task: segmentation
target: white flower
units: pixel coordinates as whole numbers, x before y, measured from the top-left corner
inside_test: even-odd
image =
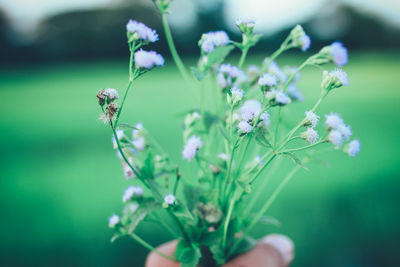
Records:
[[[273,75],[275,76],[282,82],[286,81],[287,78],[285,74],[280,68],[275,61],[270,62],[269,61],[271,60],[268,58],[267,57],[264,61],[265,63],[265,61],[269,62],[268,64],[268,72]]]
[[[223,161],[227,161],[229,158],[229,156],[225,153],[220,153],[218,156],[218,158],[222,159]]]
[[[293,46],[298,47],[300,47],[303,52],[309,49],[311,43],[311,39],[310,38],[304,31],[301,25],[296,25],[294,29],[291,31],[292,41]]]
[[[346,146],[344,151],[349,155],[349,156],[354,157],[360,152],[360,144],[359,140],[356,139],[352,141]]]
[[[173,205],[175,202],[175,196],[173,194],[169,194],[164,197],[164,202],[169,205]]]
[[[158,39],[158,35],[155,30],[153,30],[142,23],[134,20],[129,20],[129,21],[126,26],[127,31],[130,33],[137,34],[139,39],[149,42],[156,42]]]
[[[260,155],[256,155],[254,159],[255,162],[261,166],[264,165],[264,164],[266,162],[262,161],[262,157]]]
[[[329,115],[325,115],[325,125],[326,125],[328,129],[336,129],[341,125],[343,124],[343,120],[340,116],[339,114],[335,113],[330,113]]]
[[[117,90],[113,88],[108,88],[103,91],[103,95],[107,96],[109,100],[114,100],[119,98],[119,95]]]
[[[337,129],[343,136],[343,137],[345,140],[349,140],[349,139],[352,134],[351,127],[347,125],[343,124],[342,124],[338,126]]]
[[[140,206],[136,203],[129,203],[129,204],[125,206],[123,210],[123,214],[126,216],[131,214],[135,212],[139,207]]]
[[[229,85],[230,85],[237,81],[235,80],[239,80],[243,81],[247,79],[246,75],[244,74],[242,70],[235,66],[233,66],[229,64],[221,64],[218,71],[217,79],[217,83],[220,87],[225,88]]]
[[[294,100],[301,101],[305,100],[304,99],[304,97],[298,88],[293,84],[289,84],[289,86],[287,88],[287,93],[290,98]]]
[[[270,125],[270,113],[269,115],[268,111],[264,111],[260,116],[260,120],[262,120],[261,124],[262,123],[266,126],[264,127],[269,127]]]
[[[203,52],[208,53],[214,50],[216,47],[225,45],[229,43],[229,36],[223,31],[217,31],[213,32],[210,32],[203,34],[201,39],[199,42],[199,44]]]
[[[328,142],[332,143],[337,148],[342,144],[343,140],[343,135],[337,130],[331,130],[327,138]]]
[[[199,149],[201,148],[203,144],[200,138],[196,136],[191,136],[188,140],[183,149],[182,154],[183,158],[189,160],[187,161],[191,161],[196,155]]]
[[[256,117],[257,116],[258,116],[261,111],[261,103],[257,100],[248,100],[244,102],[240,109],[240,118],[246,121],[250,121]]]
[[[323,72],[323,77],[322,81],[321,86],[327,90],[331,90],[338,87],[345,86],[349,85],[349,80],[346,73],[341,69],[337,68],[330,72],[324,71]]]
[[[141,151],[144,150],[145,146],[145,137],[141,136],[139,137],[138,138],[133,140],[132,143],[137,149]]]
[[[138,50],[140,51],[135,52],[134,56],[135,66],[138,68],[151,69],[156,66],[162,66],[164,63],[164,58],[159,54],[154,51],[146,51],[142,49]]]
[[[300,137],[308,142],[308,143],[313,144],[317,141],[318,137],[318,133],[313,129],[314,128],[308,127],[306,131],[300,134]]]
[[[122,200],[124,203],[131,199],[134,195],[141,196],[143,193],[143,189],[140,187],[133,186],[129,186],[129,187],[125,189],[122,199]]]
[[[319,116],[317,115],[312,111],[306,111],[305,113],[306,117],[305,117],[303,125],[306,126],[311,126],[313,128],[317,125],[319,120]]]
[[[118,140],[121,140],[124,135],[124,131],[122,130],[116,130],[116,133]],[[112,138],[113,148],[116,149],[118,148],[118,145],[115,139],[115,137],[113,134]]]
[[[330,45],[330,54],[333,60],[338,66],[342,66],[348,63],[348,54],[347,50],[343,45],[343,44],[339,42],[335,42]]]
[[[258,66],[254,65],[249,65],[247,68],[247,73],[248,75],[253,77],[257,76],[260,70]]]
[[[237,18],[235,21],[235,22],[239,29],[242,33],[250,33],[253,31],[255,24],[255,19],[253,18],[248,17],[246,18]]]
[[[273,86],[277,84],[277,80],[276,76],[272,75],[268,73],[263,75],[259,78],[258,83],[261,86]]]
[[[246,121],[240,121],[238,125],[238,128],[241,133],[247,133],[251,132],[252,128],[252,126]]]
[[[110,228],[114,228],[116,224],[117,225],[120,221],[120,219],[118,215],[114,214],[111,214],[113,215],[109,217],[108,222],[109,222],[109,226]]]
[[[243,98],[244,93],[245,92],[237,87],[232,87],[230,91],[231,91],[232,96],[232,100],[234,104],[238,102]]]
[[[289,104],[291,103],[291,99],[281,90],[277,91],[276,90],[275,100],[278,104],[283,105]]]
[[[142,123],[140,122],[138,123],[133,127],[135,127],[132,131],[132,135],[133,139],[135,139],[139,137],[143,131],[144,128]]]

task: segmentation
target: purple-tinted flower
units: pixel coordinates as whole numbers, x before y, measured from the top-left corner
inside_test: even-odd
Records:
[[[156,66],[162,66],[164,63],[164,58],[159,54],[154,51],[147,51],[140,49],[139,51],[135,52],[134,57],[135,64],[137,68],[151,69]]]

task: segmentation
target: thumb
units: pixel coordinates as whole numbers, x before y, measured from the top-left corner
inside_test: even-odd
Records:
[[[279,234],[272,234],[267,236],[258,243],[255,248],[248,252],[241,255],[225,265],[223,267],[240,267],[244,266],[259,267],[285,267],[290,264],[294,257],[294,245],[292,241],[287,237],[283,235]]]

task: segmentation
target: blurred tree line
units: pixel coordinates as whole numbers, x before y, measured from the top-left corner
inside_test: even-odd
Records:
[[[160,41],[148,48],[155,49],[168,56],[166,43],[162,33],[161,18],[152,6],[135,2],[113,8],[104,8],[66,12],[48,18],[40,23],[36,37],[31,43],[25,44],[18,42],[17,34],[13,30],[6,14],[0,10],[0,63],[11,62],[70,60],[115,59],[126,57],[127,52],[125,25],[129,19],[134,18],[157,30],[160,34]],[[351,49],[387,49],[400,47],[400,30],[389,26],[377,18],[361,13],[351,7],[341,6],[339,12],[346,21],[346,28],[334,40],[340,39]],[[196,15],[198,22],[194,28],[182,34],[175,34],[176,43],[179,51],[189,55],[199,53],[197,43],[202,33],[207,31],[227,28],[223,20],[223,1],[215,8],[207,12],[199,10]],[[302,24],[306,31],[310,33],[313,42],[312,47],[317,48],[324,44],[334,41],[322,37],[313,31],[324,19],[315,17]],[[278,47],[290,30],[288,27],[275,34],[264,37],[255,49],[271,50]],[[238,33],[227,30],[231,38],[239,39]]]

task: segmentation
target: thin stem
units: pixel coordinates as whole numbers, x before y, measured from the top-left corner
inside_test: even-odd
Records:
[[[190,80],[189,76],[185,67],[176,49],[172,36],[171,32],[166,15],[167,14],[162,14],[162,22],[168,45],[169,48],[174,61],[185,81],[189,84],[191,83]]]
[[[258,202],[261,195],[265,193],[265,188],[280,165],[281,161],[281,157],[275,161],[275,163],[268,172],[264,178],[259,186],[257,186],[257,190],[252,197],[249,202],[246,206],[246,208],[244,211],[243,218],[246,218],[253,209],[254,205]]]
[[[177,260],[173,257],[167,255],[159,251],[154,247],[145,241],[134,233],[133,232],[128,235],[130,236],[134,239],[139,243],[148,249],[157,254],[167,259],[172,261],[176,261]]]
[[[290,152],[294,152],[304,150],[315,146],[325,142],[325,140],[321,140],[317,142],[316,143],[301,147],[298,148],[288,149],[281,152],[278,152],[278,154],[286,153]]]
[[[261,218],[269,208],[279,194],[286,185],[294,175],[300,168],[300,166],[296,165],[292,171],[286,176],[275,190],[266,203],[258,212],[254,217],[249,225],[243,232],[242,236],[238,239],[235,242],[230,251],[230,253],[228,253],[228,257],[234,252],[237,247],[240,243],[248,234],[259,221]]]
[[[244,63],[245,60],[249,49],[249,47],[245,46],[242,51],[242,53],[240,59],[238,63],[238,67],[241,68]]]
[[[117,127],[119,119],[121,113],[125,102],[129,91],[133,83],[133,80],[135,79],[130,80],[124,94],[123,100],[122,100],[120,108],[119,107],[118,111],[115,121],[115,128]]]
[[[232,213],[234,206],[235,200],[233,196],[230,202],[228,211],[224,224],[223,232],[223,236],[222,243],[223,251],[225,251],[226,245],[227,232],[229,224],[232,214]]]
[[[257,172],[254,176],[254,177],[249,180],[249,183],[252,184],[258,177],[262,172],[269,164],[277,155],[275,154],[273,154],[268,161],[266,161],[263,165]]]

